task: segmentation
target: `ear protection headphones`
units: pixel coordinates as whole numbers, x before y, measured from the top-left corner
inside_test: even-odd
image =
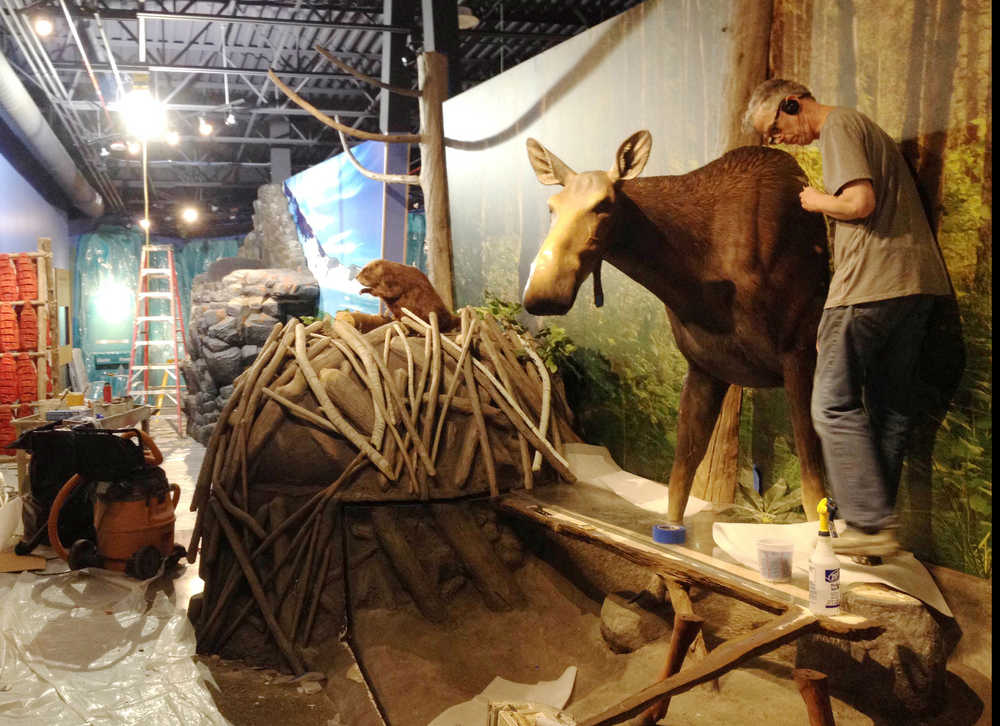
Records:
[[[789,98],[781,101],[779,105],[779,109],[786,114],[793,116],[798,114],[800,110],[800,102],[795,98]]]

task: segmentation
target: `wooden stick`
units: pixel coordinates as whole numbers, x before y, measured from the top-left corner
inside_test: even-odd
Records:
[[[362,436],[341,416],[332,403],[305,354],[305,341],[303,329],[300,325],[295,328],[296,343],[295,348],[295,356],[300,368],[305,376],[313,393],[327,417],[340,431],[344,436],[367,456],[377,468],[387,475],[392,476],[392,470],[388,463],[378,451],[374,450],[368,441]]]
[[[664,696],[672,696],[690,689],[730,670],[742,663],[797,638],[817,623],[817,616],[804,608],[796,606],[791,608],[783,615],[774,619],[743,637],[731,639],[715,649],[702,661],[679,673],[644,689],[596,715],[578,722],[578,726],[602,726],[636,714]]]
[[[495,390],[497,395],[493,397],[499,404],[502,399],[506,401],[506,405],[500,405],[501,409],[511,412],[507,415],[519,417],[521,423],[514,422],[520,431],[525,428],[531,432],[532,436],[528,436],[529,440],[544,453],[560,474],[569,482],[575,482],[576,478],[569,469],[568,462],[554,450],[549,442],[542,438],[532,422],[525,414],[511,394],[482,363],[472,357],[478,380],[482,375],[488,383],[484,383],[488,390]],[[405,315],[404,322],[418,330],[426,329],[428,325],[407,309],[402,308]],[[459,353],[458,346],[446,338],[442,340],[444,347],[456,360]],[[488,388],[491,384],[493,389]]]
[[[662,681],[677,673],[680,669],[689,648],[697,635],[701,632],[704,620],[696,615],[675,612],[674,623],[666,660],[657,681]],[[670,703],[670,696],[665,696],[660,700],[655,702],[641,714],[640,719],[645,719],[650,726],[665,717]]]
[[[304,646],[308,646],[310,639],[312,630],[321,596],[326,585],[326,574],[329,569],[329,565],[335,545],[332,539],[326,542],[318,572],[319,576],[313,586],[313,593],[301,641]]]
[[[506,363],[500,355],[493,341],[494,336],[491,324],[487,322],[483,327],[481,339],[483,349],[492,363],[503,385],[510,391],[512,386]],[[518,436],[518,443],[524,488],[530,491],[533,487],[532,468],[530,458],[530,452],[524,436],[519,429]]]
[[[821,672],[809,669],[794,669],[792,675],[806,704],[810,726],[836,726],[830,698],[827,676]]]
[[[264,395],[272,399],[289,410],[294,415],[332,432],[340,435],[340,432],[336,426],[328,420],[301,406],[294,403],[271,389],[266,388],[262,390]]]
[[[492,497],[500,496],[496,473],[496,468],[485,420],[480,405],[478,390],[472,368],[472,359],[467,357],[463,364],[462,373],[465,380],[473,410],[473,416],[479,436],[479,441],[490,490]]]
[[[689,594],[690,584],[674,578],[664,576],[671,604],[675,612],[688,615],[694,615],[693,604]],[[699,630],[690,649],[701,659],[707,656],[708,649],[704,639],[704,633]],[[719,693],[720,687],[718,678],[712,681],[714,691]]]
[[[398,408],[404,425],[414,438],[418,455],[431,476],[435,475],[435,468],[430,459],[427,449],[421,444],[413,422],[406,415],[406,411],[399,392],[395,389],[395,382],[388,369],[382,369],[381,372],[391,399]],[[353,328],[338,321],[334,323],[334,327],[346,340],[352,340],[360,347],[370,347],[370,343]],[[374,359],[377,367],[382,363],[376,355]],[[401,446],[402,451],[406,449]]]
[[[292,644],[281,630],[274,616],[272,609],[240,539],[228,520],[222,507],[217,500],[211,500],[217,518],[242,569],[267,625],[276,643],[297,676],[305,672],[305,668]]]
[[[551,383],[546,365],[531,345],[520,336],[517,338],[528,353],[535,365],[542,380],[542,401],[538,428],[543,438],[546,436],[549,422],[551,407]],[[534,457],[532,467],[534,471],[540,471],[542,457],[541,453],[536,451]]]
[[[456,366],[456,373],[453,377],[444,397],[441,408],[431,450],[431,458],[435,463],[441,434],[449,408],[460,381],[459,371],[462,367],[470,349],[476,322],[474,318],[469,325],[468,331],[464,333],[462,348]],[[462,316],[466,315],[464,308]]]
[[[324,489],[318,492],[269,534],[256,548],[251,555],[251,560],[255,560],[282,535],[284,531],[305,517],[307,517],[289,548],[291,553],[307,530],[308,523],[316,513],[316,507],[334,494],[337,490],[366,460],[364,454],[359,453],[334,482]],[[218,619],[240,582],[238,571],[234,570],[230,574],[220,595],[215,610],[206,626],[210,634],[214,630],[212,626]],[[264,580],[266,584],[272,578],[286,559],[281,557],[273,567],[272,571]],[[230,630],[235,630],[235,626],[240,621],[237,617]]]
[[[200,471],[190,507],[190,511],[195,511],[206,502],[212,479],[211,475],[214,468],[216,454],[230,415],[238,403],[243,392],[244,381],[236,381],[233,391],[226,403],[213,430]]]
[[[473,462],[475,457],[476,447],[480,434],[476,426],[466,426],[454,475],[453,486],[460,489],[464,488],[471,470]]]

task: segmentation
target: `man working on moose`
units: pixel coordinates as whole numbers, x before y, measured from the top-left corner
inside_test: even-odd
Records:
[[[823,182],[830,194],[806,186],[799,196],[804,209],[832,217],[836,229],[831,248],[834,269],[817,336],[818,356],[812,396],[812,418],[821,442],[831,493],[849,527],[832,545],[839,554],[878,556],[891,554],[899,549],[894,508],[911,421],[914,376],[934,295],[951,295],[950,281],[905,160],[892,139],[880,127],[856,110],[819,104],[803,84],[773,78],[754,89],[744,120],[770,144],[806,145],[818,139],[823,163]]]

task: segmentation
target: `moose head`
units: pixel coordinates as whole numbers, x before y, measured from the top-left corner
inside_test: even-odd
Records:
[[[566,314],[572,306],[581,284],[590,273],[594,275],[595,302],[599,307],[603,302],[600,275],[600,265],[606,251],[613,241],[615,222],[621,199],[620,182],[638,176],[648,160],[651,147],[651,134],[644,130],[635,133],[623,142],[616,153],[615,163],[609,171],[575,172],[532,137],[526,140],[529,160],[540,182],[547,185],[560,184],[565,188],[547,200],[551,216],[550,229],[533,263],[523,296],[525,310],[536,315]]]

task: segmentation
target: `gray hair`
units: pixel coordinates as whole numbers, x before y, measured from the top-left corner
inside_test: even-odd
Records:
[[[746,131],[755,131],[753,124],[753,118],[761,108],[768,107],[776,110],[781,100],[790,96],[814,98],[808,88],[798,82],[779,78],[773,78],[765,81],[757,86],[752,93],[747,105],[746,111],[743,117],[743,126]]]

